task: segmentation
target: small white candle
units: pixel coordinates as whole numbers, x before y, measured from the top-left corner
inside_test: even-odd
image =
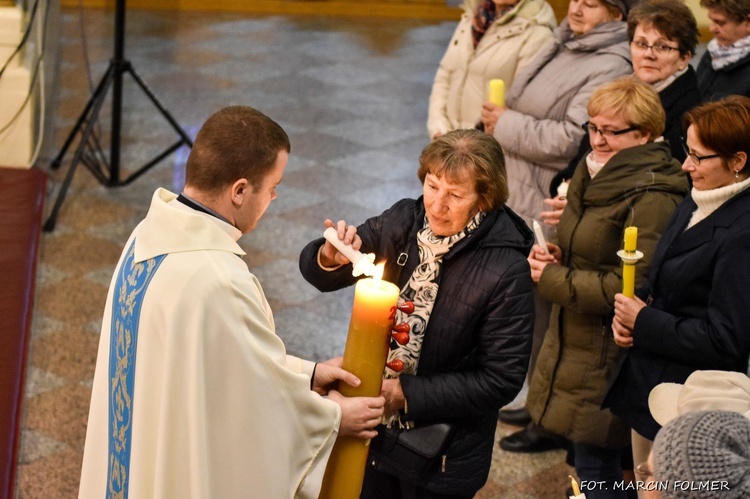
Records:
[[[549,254],[549,253],[543,231],[541,225],[536,220],[532,220],[533,230],[535,234],[537,242],[540,246],[545,254]]]
[[[329,242],[347,258],[353,265],[352,276],[358,276],[363,274],[369,276],[374,276],[376,269],[374,263],[374,254],[364,254],[357,250],[353,249],[350,244],[346,244],[338,238],[337,230],[333,227],[329,227],[324,232],[324,238]]]

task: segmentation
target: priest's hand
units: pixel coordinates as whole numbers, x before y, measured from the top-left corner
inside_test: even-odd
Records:
[[[339,356],[317,364],[314,375],[312,389],[317,393],[321,395],[326,395],[330,390],[336,386],[336,382],[341,381],[353,387],[357,387],[362,383],[355,375],[341,368],[344,357]]]
[[[342,416],[339,431],[339,436],[348,436],[366,439],[374,438],[377,434],[374,428],[380,424],[384,410],[385,399],[382,397],[346,397],[335,390],[330,390],[328,394],[328,399],[338,404],[341,408]]]

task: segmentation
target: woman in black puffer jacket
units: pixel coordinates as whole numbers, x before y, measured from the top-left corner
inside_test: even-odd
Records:
[[[419,478],[410,478],[370,456],[362,493],[362,498],[399,498],[416,487],[421,497],[448,498],[471,498],[485,483],[489,473],[498,409],[513,399],[522,386],[528,366],[533,325],[533,303],[527,258],[534,236],[522,219],[504,205],[508,195],[502,150],[493,137],[474,130],[456,130],[428,144],[421,156],[419,173],[424,195],[417,200],[405,199],[356,228],[341,221],[336,225],[340,239],[385,263],[384,278],[397,284],[401,290],[399,301],[414,300],[415,312],[398,316],[395,321],[410,323],[411,335],[408,345],[390,344],[389,361],[400,360],[404,367],[399,373],[387,368],[382,388],[391,424],[453,423],[454,429],[439,464]],[[300,255],[300,268],[304,277],[321,291],[333,291],[356,283],[350,263],[328,242],[321,238],[308,244]]]

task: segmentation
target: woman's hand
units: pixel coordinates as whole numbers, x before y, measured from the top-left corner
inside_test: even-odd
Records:
[[[495,125],[500,117],[507,109],[507,107],[500,107],[488,101],[483,104],[481,114],[481,121],[484,125],[485,132],[493,136],[494,134]]]
[[[346,397],[335,390],[331,390],[328,395],[328,399],[338,404],[341,408],[342,416],[339,431],[339,436],[350,436],[364,439],[373,438],[378,434],[374,429],[381,421],[384,409],[385,400],[382,396],[376,397]]]
[[[622,294],[619,293],[615,295],[615,305],[614,303],[615,318],[622,326],[628,329],[632,332],[637,315],[643,308],[647,306],[639,297],[629,298]]]
[[[312,387],[315,392],[321,395],[325,395],[334,387],[336,382],[341,381],[353,387],[357,387],[362,383],[355,375],[341,368],[343,361],[343,357],[339,356],[317,364],[315,370]]]
[[[351,225],[347,225],[345,221],[340,220],[335,224],[329,219],[325,219],[325,225],[326,229],[330,227],[336,227],[338,238],[346,244],[350,244],[354,250],[359,250],[362,243],[361,238],[357,235],[355,226]],[[326,267],[334,267],[350,263],[350,261],[329,242],[326,240],[319,253],[320,264]]]
[[[565,207],[567,204],[567,199],[564,197],[557,196],[559,197],[545,199],[544,203],[552,207],[552,210],[541,212],[540,216],[544,224],[549,225],[556,225],[558,224]]]
[[[561,248],[558,246],[551,243],[547,243],[548,252],[544,252],[542,248],[539,244],[534,244],[528,258],[528,261],[531,268],[531,277],[534,282],[538,283],[545,267],[550,264],[559,264],[562,254]]]
[[[612,326],[614,341],[616,345],[622,348],[629,348],[633,346],[632,330],[627,328],[620,323],[616,317],[612,321]]]
[[[384,379],[382,383],[381,395],[385,400],[385,414],[387,418],[398,414],[400,410],[406,408],[405,397],[399,378],[393,379]]]

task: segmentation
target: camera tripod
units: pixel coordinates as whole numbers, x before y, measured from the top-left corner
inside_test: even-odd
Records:
[[[101,184],[108,187],[123,186],[129,184],[183,145],[193,146],[191,139],[147,86],[124,55],[125,0],[116,0],[114,31],[114,54],[105,73],[86,105],[60,151],[51,164],[52,169],[59,168],[68,150],[76,137],[80,134],[80,140],[74,153],[69,169],[63,182],[52,210],[43,227],[48,232],[54,229],[57,217],[78,165],[82,162]],[[123,77],[125,73],[129,74],[179,136],[178,140],[157,156],[125,178],[120,177],[120,136],[122,119]],[[87,148],[93,148],[90,141],[98,142],[93,135],[96,122],[110,88],[112,89],[112,108],[110,154],[108,165],[102,153],[93,159],[87,154]]]

